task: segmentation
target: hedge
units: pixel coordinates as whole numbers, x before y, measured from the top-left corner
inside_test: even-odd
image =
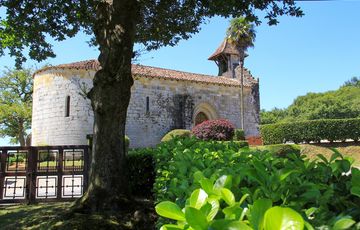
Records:
[[[309,142],[320,142],[321,140],[336,141],[344,141],[347,139],[351,139],[357,142],[360,138],[360,119],[354,118],[356,119],[324,119],[307,121],[295,122],[273,124],[263,125],[260,128],[261,133],[264,144],[276,144],[285,143],[288,141],[296,143]]]
[[[175,129],[173,130],[172,130],[165,135],[161,140],[161,142],[164,142],[172,140],[175,137],[189,137],[191,136],[191,132],[190,130],[182,129]]]

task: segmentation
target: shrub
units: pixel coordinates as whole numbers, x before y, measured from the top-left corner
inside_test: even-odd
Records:
[[[350,171],[351,165],[350,161],[343,158],[340,154],[336,153],[328,160],[322,157],[320,161],[310,161],[293,152],[297,149],[296,145],[286,146],[282,145],[266,146],[270,151],[258,151],[247,148],[240,149],[229,142],[211,141],[203,141],[196,139],[175,139],[163,143],[155,149],[156,169],[155,167],[156,176],[154,190],[156,202],[171,201],[180,207],[191,204],[198,196],[190,192],[201,188],[213,196],[224,196],[231,193],[226,192],[212,194],[211,189],[222,185],[233,192],[234,201],[240,201],[242,197],[246,197],[246,204],[253,204],[260,199],[268,199],[275,205],[279,205],[289,207],[300,213],[313,227],[329,227],[339,219],[345,216],[349,218],[353,217],[355,221],[360,221],[360,185],[358,181],[360,177],[360,171],[353,168],[350,175],[345,173]],[[233,211],[241,215],[243,206],[233,206],[223,211],[224,216]],[[164,218],[159,218],[158,227],[167,222]],[[271,151],[277,150],[281,156],[276,158]],[[220,202],[220,208],[224,208],[224,202]],[[200,210],[205,212],[209,207]],[[286,151],[286,157],[281,157]],[[193,201],[187,202],[188,197]]]
[[[225,141],[232,140],[232,139],[234,135],[234,129],[235,129],[233,124],[227,120],[223,119],[218,119],[220,120],[209,120],[197,125],[192,129],[192,133],[198,138],[204,140],[227,140]]]
[[[191,136],[191,132],[190,130],[182,129],[175,129],[171,131],[166,134],[161,140],[161,142],[164,142],[172,140],[175,137],[189,137]]]
[[[130,189],[133,195],[143,197],[152,197],[152,190],[155,179],[155,173],[153,155],[153,149],[149,148],[144,149],[136,149],[130,150],[127,156],[128,173],[129,177]]]
[[[238,141],[243,140],[245,140],[245,134],[244,130],[240,129],[235,129],[234,134],[234,140]]]
[[[337,141],[343,141],[347,139],[353,139],[354,141],[358,141],[360,137],[360,119],[323,119],[319,120],[305,121],[298,122],[263,125],[260,128],[264,144],[277,144],[284,143],[288,141],[291,141],[295,143],[308,142],[318,142],[322,140]]]
[[[290,154],[296,153],[295,154],[299,155],[301,150],[299,145],[293,144],[275,144],[273,145],[269,145],[258,147],[259,150],[265,151],[269,151],[269,152],[279,156],[284,157]]]

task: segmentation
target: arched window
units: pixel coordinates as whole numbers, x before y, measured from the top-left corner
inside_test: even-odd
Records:
[[[65,117],[69,117],[70,115],[70,96],[67,96],[65,102]]]
[[[204,113],[202,112],[200,112],[196,115],[195,120],[195,125],[197,125],[207,120],[209,120],[208,116]]]

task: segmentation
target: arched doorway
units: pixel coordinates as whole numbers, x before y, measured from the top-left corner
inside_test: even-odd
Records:
[[[196,115],[195,120],[195,125],[197,125],[207,120],[209,120],[208,116],[203,112],[200,112]]]
[[[213,106],[212,107],[209,103],[203,102],[197,105],[194,110],[192,122],[193,122],[193,125],[197,125],[207,120],[211,120],[219,118],[218,117],[217,113]]]

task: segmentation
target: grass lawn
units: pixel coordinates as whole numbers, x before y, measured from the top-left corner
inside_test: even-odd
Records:
[[[124,208],[127,209],[120,213],[92,214],[73,213],[69,211],[72,203],[68,202],[46,203],[31,205],[18,205],[0,206],[0,229],[45,229],[43,230],[52,229],[85,229],[83,230],[92,229],[154,229],[153,223],[154,224],[156,217],[153,208],[153,202],[146,200],[141,200],[141,205],[140,202],[129,210],[129,206]]]
[[[352,143],[336,143],[334,144],[323,144],[319,145],[307,144],[300,145],[301,149],[301,153],[306,155],[307,156],[311,159],[316,159],[318,154],[322,154],[323,155],[328,159],[330,159],[331,155],[334,153],[333,150],[334,149],[338,151],[345,157],[350,157],[354,159],[355,160],[353,166],[358,167],[360,167],[360,145],[359,145]]]

